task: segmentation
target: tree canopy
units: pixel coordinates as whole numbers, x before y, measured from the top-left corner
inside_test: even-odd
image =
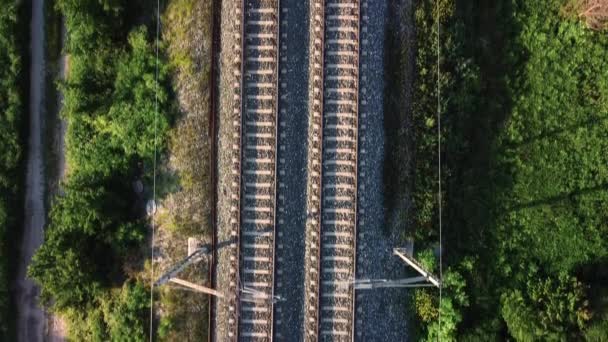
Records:
[[[22,172],[20,165],[22,159],[24,142],[22,137],[24,108],[24,85],[22,67],[21,11],[23,6],[22,1],[6,0],[0,0],[0,53],[0,139],[2,146],[0,150],[0,340],[9,339],[9,325],[10,320],[9,297],[9,261],[14,251],[8,240],[16,235],[21,209],[20,200]]]
[[[28,274],[40,284],[42,301],[68,318],[70,337],[76,340],[105,341],[139,341],[144,339],[145,310],[148,296],[146,289],[124,270],[141,267],[140,246],[144,240],[146,220],[143,216],[143,200],[133,189],[132,182],[137,179],[149,180],[153,155],[164,151],[171,110],[167,79],[167,68],[163,57],[158,64],[158,77],[156,54],[147,29],[138,10],[139,1],[113,0],[89,0],[85,1],[59,0],[56,5],[65,17],[68,36],[67,50],[70,54],[70,70],[67,80],[61,85],[65,100],[62,115],[67,121],[68,131],[66,135],[68,174],[63,186],[63,193],[53,200],[44,242],[35,255]]]
[[[423,248],[436,245],[438,239],[437,166],[437,95],[433,87],[441,86],[442,149],[444,196],[444,269],[453,268],[463,277],[468,305],[459,305],[449,294],[440,306],[436,299],[418,293],[412,298],[429,336],[468,341],[506,339],[526,341],[549,340],[580,340],[606,334],[606,305],[588,305],[594,302],[606,303],[606,276],[601,274],[608,257],[608,126],[608,36],[590,29],[577,18],[563,15],[563,1],[555,0],[489,2],[446,0],[440,2],[441,11],[436,12],[434,1],[422,1],[416,5],[417,48],[416,57],[417,73],[411,115],[415,132],[415,157],[412,231],[408,233]],[[439,14],[442,25],[441,54],[441,76],[438,81],[434,71],[437,66],[436,26]],[[446,318],[446,327],[439,330],[436,320],[438,309]],[[462,267],[465,262],[473,266]]]

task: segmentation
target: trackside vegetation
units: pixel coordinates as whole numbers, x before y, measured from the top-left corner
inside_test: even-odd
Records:
[[[440,306],[436,289],[411,291],[409,311],[416,312],[417,328],[413,333],[417,340],[472,341],[516,340],[523,341],[608,340],[608,149],[608,37],[605,31],[589,29],[589,24],[568,13],[565,1],[551,0],[523,1],[476,1],[442,0],[437,12],[436,1],[417,1],[413,18],[416,24],[416,76],[410,120],[414,130],[411,228],[404,235],[415,240],[419,259],[431,269],[438,270],[435,248],[438,240],[437,169],[437,81],[441,88],[443,182],[444,292]],[[436,78],[436,20],[441,22],[441,79]],[[441,328],[437,322],[441,312]]]
[[[146,230],[143,208],[144,196],[136,192],[133,183],[141,178],[145,184],[151,181],[155,144],[162,153],[171,121],[166,65],[161,61],[159,68],[159,80],[155,80],[156,57],[153,30],[146,29],[146,23],[153,18],[142,17],[146,3],[141,1],[58,0],[55,5],[65,18],[67,33],[66,51],[70,60],[67,80],[60,86],[64,96],[64,106],[61,114],[69,124],[66,138],[68,175],[62,186],[62,193],[53,200],[44,242],[34,257],[28,273],[41,287],[40,300],[53,311],[59,313],[67,320],[69,338],[81,341],[141,341],[147,337],[146,320],[150,294],[142,279],[144,243]],[[155,120],[155,93],[157,89],[159,113]]]
[[[10,241],[18,237],[17,233],[22,211],[21,200],[23,171],[22,158],[25,152],[22,134],[23,128],[26,122],[25,115],[24,94],[26,74],[23,73],[23,41],[21,13],[24,8],[22,1],[8,0],[1,0],[0,5],[3,11],[0,11],[0,340],[9,340],[12,335],[11,325],[13,321],[11,312],[9,286],[12,271],[9,261],[15,254],[14,245]]]
[[[211,133],[209,127],[212,26],[213,14],[212,8],[214,1],[184,0],[171,0],[166,2],[166,7],[162,15],[163,41],[166,45],[167,62],[171,67],[171,83],[175,92],[177,112],[176,119],[169,133],[167,157],[162,169],[167,181],[158,183],[160,189],[167,189],[167,194],[159,203],[157,219],[158,254],[163,254],[163,261],[159,261],[156,268],[160,274],[186,256],[186,247],[190,238],[195,238],[204,243],[210,242],[212,237],[211,212],[213,201],[210,170],[213,163],[211,159]],[[209,317],[208,296],[192,291],[184,291],[168,285],[158,288],[156,308],[159,317],[157,341],[206,341],[209,336]],[[202,262],[188,267],[181,272],[179,277],[197,284],[210,285],[208,262]]]

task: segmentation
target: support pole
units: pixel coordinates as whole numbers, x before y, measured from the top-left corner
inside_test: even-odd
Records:
[[[402,288],[419,287],[434,286],[430,284],[422,284],[428,279],[422,276],[408,278],[395,280],[379,279],[369,280],[371,279],[357,280],[354,283],[354,288],[362,290],[367,290],[383,288]]]
[[[440,281],[434,276],[430,273],[424,270],[421,265],[412,258],[402,249],[395,248],[393,251],[395,255],[399,256],[403,260],[423,276],[427,280],[433,284],[434,286],[439,287]]]
[[[180,273],[188,266],[192,264],[200,261],[203,257],[209,253],[209,248],[203,247],[191,254],[181,261],[170,270],[163,275],[156,281],[155,286],[160,286],[164,284],[174,278]]]
[[[215,296],[219,298],[224,298],[223,294],[213,289],[196,284],[177,278],[172,278],[168,281],[191,289],[192,289],[196,291]]]

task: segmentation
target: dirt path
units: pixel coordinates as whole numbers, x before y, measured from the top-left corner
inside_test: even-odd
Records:
[[[54,141],[56,142],[54,147],[57,158],[55,167],[57,168],[57,178],[62,182],[65,178],[67,169],[66,168],[66,162],[65,137],[67,129],[67,122],[60,115],[63,105],[63,93],[57,88],[57,111],[56,115],[58,123],[54,133],[55,137]],[[59,58],[59,72],[56,76],[59,80],[64,81],[66,78],[67,72],[69,68],[69,62],[64,50],[65,45],[67,38],[67,33],[65,25],[65,19],[62,19],[61,38],[61,54]],[[53,193],[53,196],[58,195]]]
[[[39,290],[32,280],[26,277],[27,268],[34,253],[43,241],[43,230],[45,222],[44,193],[44,166],[42,158],[43,151],[41,142],[44,110],[43,105],[45,56],[44,49],[44,0],[32,0],[31,40],[30,133],[27,167],[25,206],[25,218],[21,251],[18,266],[16,296],[18,309],[17,326],[18,341],[37,342],[43,340],[45,321],[45,313],[38,304],[37,297]]]

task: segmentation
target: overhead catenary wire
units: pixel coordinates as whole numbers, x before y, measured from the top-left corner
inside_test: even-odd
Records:
[[[440,280],[439,289],[438,328],[439,326],[437,337],[438,341],[440,340],[441,328],[441,308],[442,298],[443,276],[443,272],[442,257],[443,253],[442,242],[442,182],[441,175],[442,177],[441,139],[441,104],[440,65],[441,52],[440,39],[440,0],[436,0],[437,41],[436,43],[437,47],[437,104],[437,136],[438,140],[437,144],[438,154],[438,192],[437,199],[438,203],[439,247],[439,274]]]
[[[159,62],[159,49],[160,27],[160,0],[157,0],[156,17],[156,26],[155,49],[156,58],[155,65],[155,98],[154,121],[154,145],[153,168],[153,193],[152,216],[152,227],[150,269],[150,307],[149,338],[150,342],[153,342],[153,330],[154,326],[153,322],[154,314],[154,259],[155,237],[155,226],[156,222],[155,218],[156,210],[156,178],[157,166],[156,168],[157,160],[157,128],[158,106],[158,100]]]

